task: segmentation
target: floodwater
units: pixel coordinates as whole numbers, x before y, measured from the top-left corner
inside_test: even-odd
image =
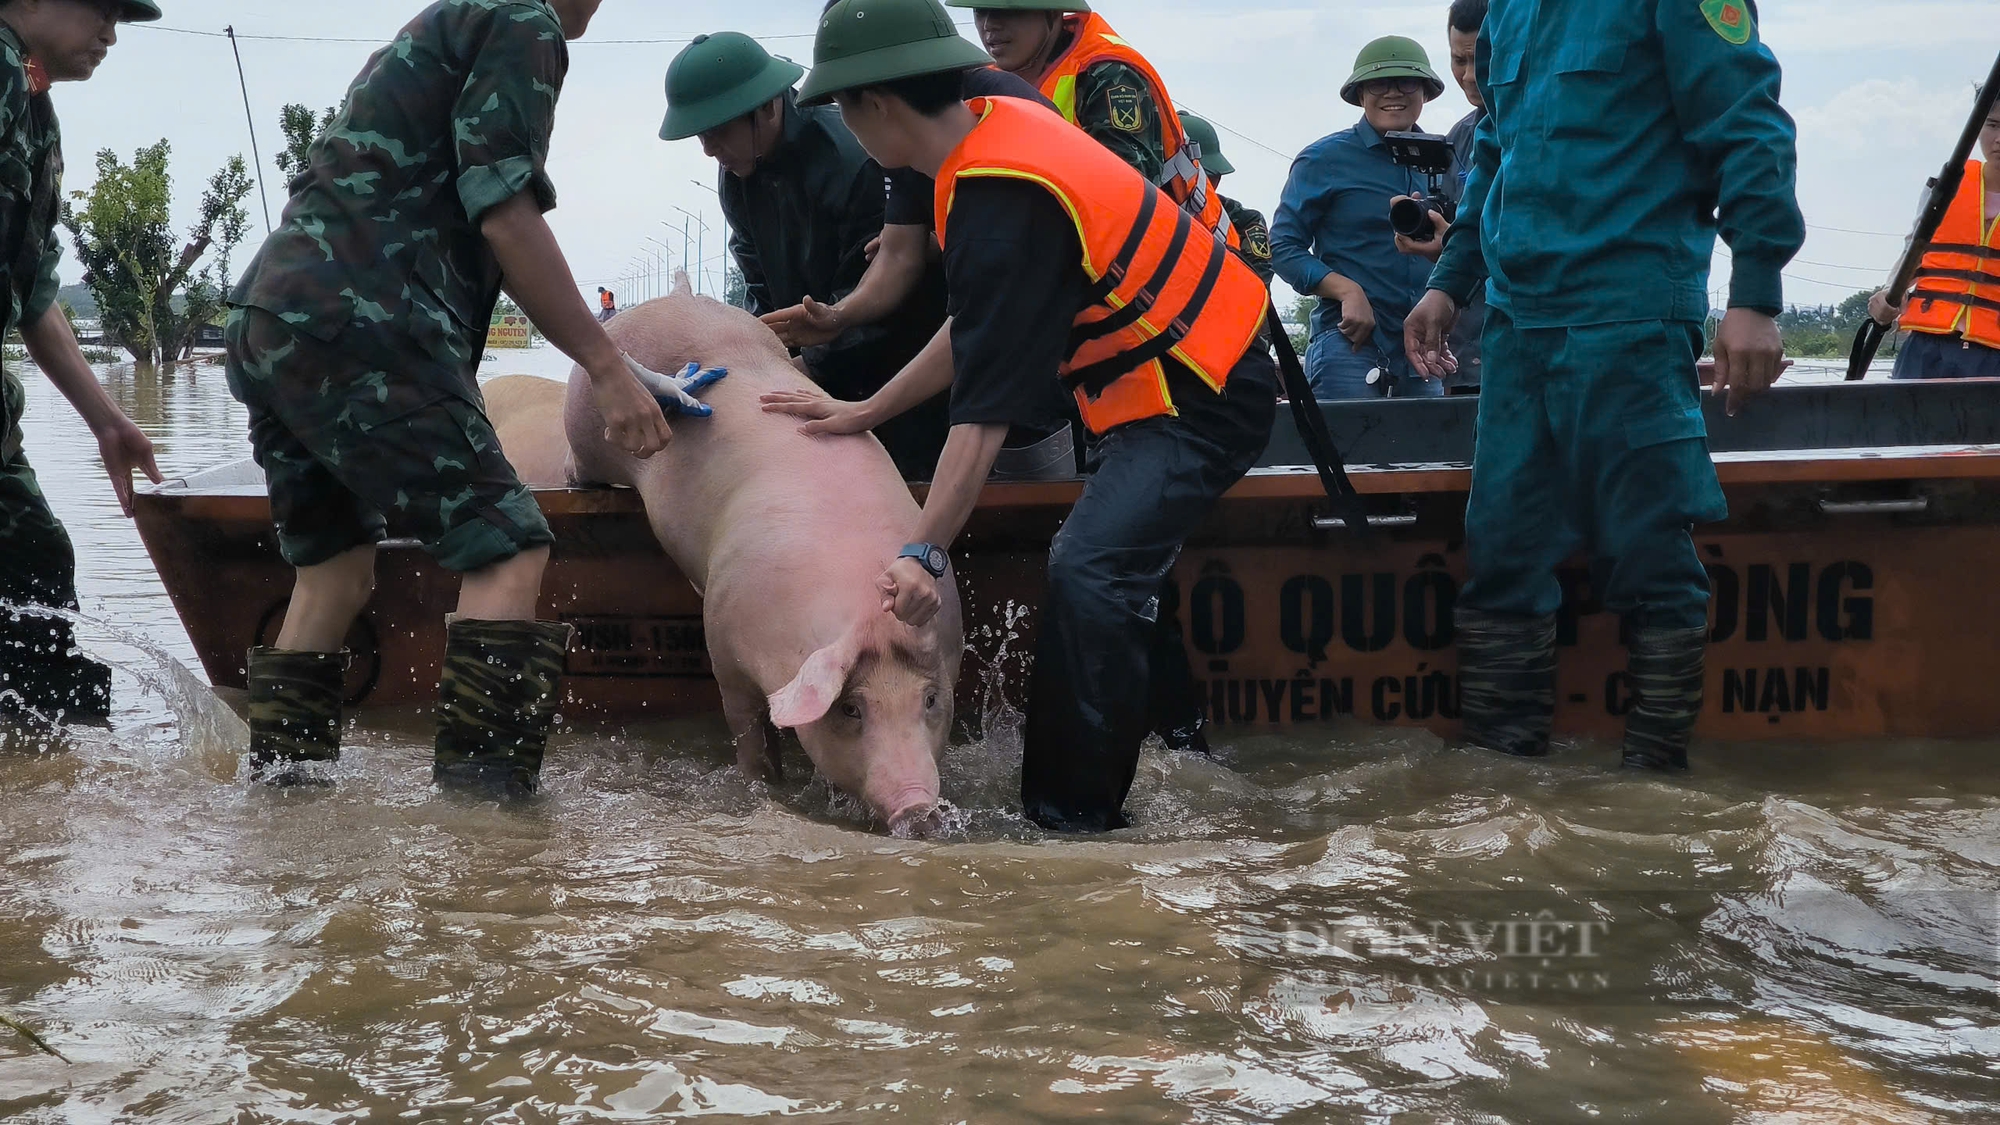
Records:
[[[238,781],[242,728],[202,685],[187,641],[130,525],[118,517],[82,427],[31,373],[28,448],[80,548],[86,645],[118,663],[119,708],[108,727],[0,732],[0,1004],[39,1027],[71,1063],[38,1055],[0,1029],[0,1119],[32,1123],[380,1121],[570,1123],[784,1115],[833,1122],[1994,1122],[2000,1113],[2000,778],[1993,745],[1699,746],[1689,779],[1621,775],[1606,744],[1569,745],[1545,763],[1494,761],[1407,732],[1237,738],[1215,761],[1149,754],[1132,805],[1136,829],[1095,840],[1049,839],[1013,812],[1019,752],[1006,730],[950,750],[942,774],[965,827],[944,842],[897,841],[864,831],[816,785],[767,790],[733,774],[718,722],[558,733],[543,801],[519,811],[465,804],[430,791],[426,719],[414,712],[364,714],[331,791],[279,794]],[[195,472],[243,453],[243,419],[212,366],[162,381],[107,368],[112,392],[155,438],[169,474]]]

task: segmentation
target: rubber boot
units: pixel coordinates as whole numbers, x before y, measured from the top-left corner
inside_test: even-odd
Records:
[[[447,626],[447,647],[442,671],[433,779],[443,787],[486,797],[523,798],[537,792],[546,742],[560,696],[560,685],[572,632],[570,625],[546,622],[453,620]]]
[[[1637,699],[1627,718],[1623,763],[1628,768],[1680,771],[1688,768],[1687,749],[1703,705],[1705,652],[1708,630],[1704,627],[1674,629],[1638,628],[1631,631],[1628,668]]]
[[[0,613],[0,714],[30,711],[51,718],[103,718],[109,715],[111,699],[111,667],[76,651],[72,624],[67,619],[11,612]]]
[[[1459,607],[1454,616],[1465,739],[1477,747],[1519,757],[1539,757],[1548,754],[1556,699],[1556,618],[1493,614]]]
[[[304,766],[337,761],[345,676],[350,654],[283,650],[259,646],[248,651],[248,721],[251,732],[252,778],[281,787],[325,783]]]

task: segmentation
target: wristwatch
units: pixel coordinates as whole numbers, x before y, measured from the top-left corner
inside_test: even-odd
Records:
[[[949,564],[949,556],[945,549],[934,544],[924,543],[914,543],[904,546],[898,557],[913,559],[935,578],[941,579],[945,574]]]

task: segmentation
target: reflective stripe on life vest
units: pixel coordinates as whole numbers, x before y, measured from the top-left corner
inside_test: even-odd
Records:
[[[1051,193],[1076,225],[1084,270],[1092,285],[1071,326],[1068,354],[1058,373],[1075,396],[1085,424],[1096,434],[1149,417],[1176,413],[1162,361],[1173,358],[1218,393],[1260,332],[1268,296],[1260,279],[1211,232],[1107,149],[1036,103],[997,96],[968,102],[979,122],[945,161],[937,177],[936,228],[940,246],[949,246],[951,207],[961,181],[976,178],[1010,178],[1032,183]]]
[[[1901,329],[1937,335],[1959,335],[1968,341],[1990,347],[2000,347],[2000,221],[1985,213],[1986,190],[1983,163],[1974,159],[1967,164],[1960,188],[1923,258],[1899,322]]]
[[[1159,113],[1165,160],[1157,184],[1177,203],[1194,214],[1233,249],[1241,242],[1199,164],[1199,150],[1189,143],[1165,83],[1151,64],[1096,13],[1072,13],[1063,18],[1063,32],[1071,36],[1071,47],[1050,65],[1041,80],[1041,91],[1073,125],[1078,123],[1077,84],[1082,73],[1098,63],[1117,61],[1137,69],[1148,81]]]

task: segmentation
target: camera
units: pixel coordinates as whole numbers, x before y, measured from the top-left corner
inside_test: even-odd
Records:
[[[1444,178],[1451,173],[1454,155],[1450,142],[1443,136],[1418,132],[1390,132],[1383,135],[1392,161],[1397,165],[1410,168],[1425,176],[1428,182],[1427,198],[1421,199],[1403,199],[1391,205],[1390,220],[1395,231],[1413,242],[1426,243],[1437,237],[1431,214],[1442,214],[1448,222],[1455,218],[1455,207],[1440,198]]]

